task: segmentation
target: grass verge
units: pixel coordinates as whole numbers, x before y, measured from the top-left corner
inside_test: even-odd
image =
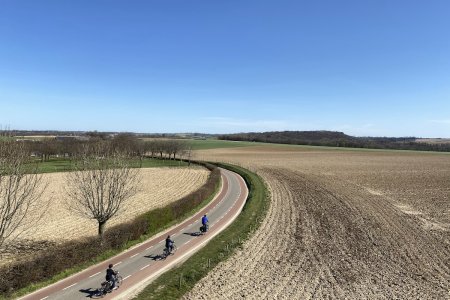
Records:
[[[135,299],[139,300],[150,299],[178,299],[187,292],[191,290],[198,281],[205,276],[212,268],[232,255],[236,249],[242,248],[243,242],[251,236],[254,231],[258,228],[267,211],[269,202],[269,193],[262,179],[256,174],[243,168],[227,164],[218,164],[218,166],[231,170],[241,175],[245,180],[249,189],[249,195],[246,203],[241,213],[231,225],[213,239],[203,248],[196,253],[180,266],[170,270],[159,277],[144,289]]]

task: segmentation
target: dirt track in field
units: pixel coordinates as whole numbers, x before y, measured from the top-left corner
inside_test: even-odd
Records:
[[[202,151],[197,154],[205,159],[232,162],[256,171],[268,184],[273,197],[269,211],[261,227],[239,252],[216,268],[187,295],[185,299],[449,299],[450,279],[450,155],[391,152],[319,150],[315,148],[278,147],[256,147]]]

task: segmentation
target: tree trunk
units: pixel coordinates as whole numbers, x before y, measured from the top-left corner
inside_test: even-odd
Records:
[[[103,235],[106,222],[107,221],[98,221],[98,235],[102,237]]]

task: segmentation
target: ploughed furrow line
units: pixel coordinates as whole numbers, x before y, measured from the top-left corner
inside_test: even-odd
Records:
[[[185,299],[205,299],[202,291],[208,290],[207,298],[230,299],[244,298],[249,299],[284,299],[288,298],[307,299],[447,299],[450,282],[449,258],[450,251],[448,233],[435,233],[428,231],[416,217],[402,213],[395,205],[395,200],[380,193],[373,193],[357,184],[331,176],[303,172],[287,167],[259,168],[258,172],[268,184],[273,197],[269,212],[258,232],[246,243],[243,250],[218,266],[187,295]]]
[[[422,226],[411,218],[402,216],[389,201],[379,195],[375,195],[338,180],[329,181],[310,175],[293,174],[288,178],[297,184],[290,185],[295,190],[293,194],[298,195],[303,193],[301,205],[305,206],[310,223],[308,228],[315,228],[311,240],[311,244],[306,245],[306,252],[313,254],[311,261],[314,265],[328,269],[320,282],[321,286],[313,298],[322,298],[326,296],[356,298],[398,298],[409,299],[413,296],[423,299],[440,298],[446,297],[449,282],[448,261],[448,248],[440,245],[433,235],[427,234]],[[330,275],[336,279],[330,281]]]
[[[273,198],[267,215],[260,228],[250,240],[244,245],[243,250],[238,252],[230,259],[222,263],[209,274],[205,280],[201,280],[191,293],[186,295],[184,299],[234,299],[239,298],[256,299],[273,298],[282,290],[287,290],[297,278],[298,262],[291,264],[291,257],[300,251],[295,245],[295,225],[298,221],[299,215],[296,211],[290,209],[296,207],[286,187],[282,182],[270,181],[269,188]],[[265,171],[259,172],[263,177],[267,176]],[[200,292],[207,290],[206,294]],[[282,298],[287,296],[283,293]]]
[[[167,205],[192,192],[201,187],[206,182],[210,172],[206,169],[202,168],[164,168],[145,168],[141,169],[141,174],[142,178],[138,193],[127,201],[121,209],[121,212],[107,223],[107,228],[128,221],[141,214],[150,210]],[[43,175],[45,180],[49,182],[49,186],[42,196],[42,202],[50,201],[49,207],[42,205],[41,210],[38,215],[45,211],[45,218],[41,219],[34,229],[26,234],[27,239],[45,241],[60,242],[85,237],[97,235],[97,222],[91,219],[87,219],[71,212],[67,208],[66,201],[68,201],[65,189],[66,183],[66,173],[51,173]],[[29,215],[30,221],[37,216]]]

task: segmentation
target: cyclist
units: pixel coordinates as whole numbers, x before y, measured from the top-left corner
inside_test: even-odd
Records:
[[[108,269],[106,271],[106,275],[105,279],[109,282],[112,282],[111,289],[112,291],[115,287],[116,283],[116,279],[117,273],[116,271],[111,268],[113,268],[113,264],[109,264]]]
[[[207,226],[208,226],[207,224],[209,221],[206,214],[202,217],[202,220],[201,220],[203,228],[203,232],[206,232],[207,230]]]
[[[172,238],[171,237],[169,234],[166,239],[165,245],[169,254],[172,252],[173,248],[174,241],[170,239]]]

